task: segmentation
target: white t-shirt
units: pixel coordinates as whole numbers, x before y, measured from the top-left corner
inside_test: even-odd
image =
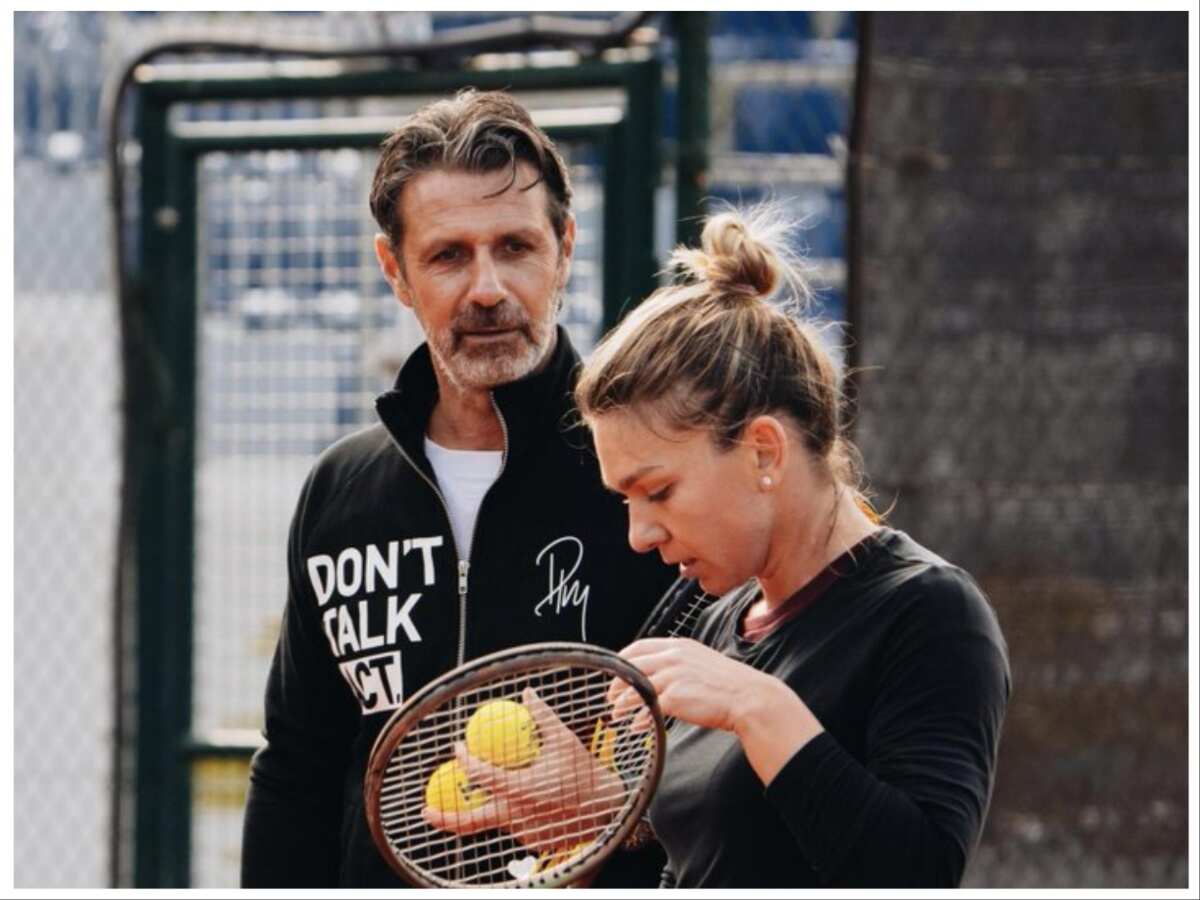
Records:
[[[470,554],[474,527],[483,497],[500,472],[503,451],[480,451],[449,449],[437,444],[425,436],[425,453],[430,462],[447,505],[456,545],[461,559],[467,559]]]

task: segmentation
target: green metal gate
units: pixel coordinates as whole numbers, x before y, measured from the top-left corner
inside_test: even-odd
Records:
[[[660,68],[653,58],[622,62],[468,72],[338,71],[328,63],[253,68],[147,67],[139,76],[135,127],[140,149],[140,208],[133,296],[145,327],[146,383],[130,386],[131,435],[138,448],[136,531],[137,734],[134,807],[135,877],[137,886],[179,887],[210,878],[215,866],[234,879],[246,761],[258,742],[246,706],[259,709],[272,633],[260,616],[266,608],[276,625],[283,601],[283,532],[305,467],[324,443],[369,421],[365,399],[377,387],[363,358],[364,338],[396,324],[370,304],[396,308],[382,281],[374,282],[365,188],[356,180],[399,115],[372,113],[371,107],[447,95],[462,87],[502,88],[541,99],[534,118],[561,144],[577,148],[602,175],[595,192],[603,224],[580,243],[593,242],[602,292],[601,331],[613,323],[627,300],[644,296],[655,286],[655,197],[659,179]],[[239,168],[245,160],[290,171],[286,184],[306,193],[305,171],[326,161],[343,167],[347,183],[309,201],[317,216],[339,217],[336,196],[358,196],[359,224],[347,212],[333,235],[298,235],[304,220],[283,220],[248,237],[245,220],[225,228],[216,221],[219,210],[271,209],[270,185]],[[308,118],[189,120],[184,111],[220,103],[226,111],[279,100],[345,102],[346,115]],[[288,267],[323,272],[330,256],[349,260],[339,288],[291,311],[286,286]],[[279,290],[248,289],[242,261],[284,284]],[[313,417],[294,392],[310,389],[327,403]],[[225,811],[206,822],[217,834],[202,833],[196,802]],[[596,103],[554,109],[553,97],[590,95]],[[218,709],[236,698],[244,711],[224,718]],[[281,522],[280,536],[255,540],[245,535],[270,532]],[[214,638],[214,620],[236,625]],[[266,439],[253,428],[279,420]],[[237,676],[249,656],[251,677]]]

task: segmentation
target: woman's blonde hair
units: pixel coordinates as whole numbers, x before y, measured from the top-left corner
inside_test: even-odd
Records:
[[[787,238],[794,227],[775,206],[761,206],[746,210],[730,210],[711,216],[704,225],[700,249],[677,248],[670,263],[683,277],[653,293],[602,340],[584,366],[575,391],[577,407],[585,419],[620,410],[633,410],[675,429],[709,429],[718,448],[730,449],[739,441],[745,425],[760,414],[783,414],[798,428],[812,457],[825,462],[833,479],[861,494],[858,454],[844,435],[839,370],[811,324],[799,320],[812,298],[798,260],[788,248]],[[779,305],[769,302],[784,288]]]

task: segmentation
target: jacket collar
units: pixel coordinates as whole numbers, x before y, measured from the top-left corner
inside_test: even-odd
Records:
[[[493,388],[492,394],[504,421],[508,447],[506,467],[513,458],[521,456],[526,448],[545,438],[543,429],[550,429],[564,437],[573,423],[571,413],[574,407],[571,395],[577,374],[579,358],[562,326],[557,326],[555,348],[546,364],[538,373]],[[394,387],[377,398],[376,409],[382,423],[411,458],[425,464],[424,441],[429,419],[438,398],[438,385],[428,344],[423,342],[410,356],[400,371]]]

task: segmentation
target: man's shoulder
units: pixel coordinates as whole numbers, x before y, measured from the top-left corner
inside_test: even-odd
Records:
[[[394,450],[394,446],[386,429],[379,422],[345,435],[324,449],[319,455],[313,466],[314,471],[332,470],[344,474],[351,474],[356,468],[373,463],[387,450]]]
[[[312,465],[308,478],[307,491],[326,497],[340,490],[366,472],[380,465],[390,465],[398,454],[389,434],[381,424],[374,424],[344,436],[323,450]]]

